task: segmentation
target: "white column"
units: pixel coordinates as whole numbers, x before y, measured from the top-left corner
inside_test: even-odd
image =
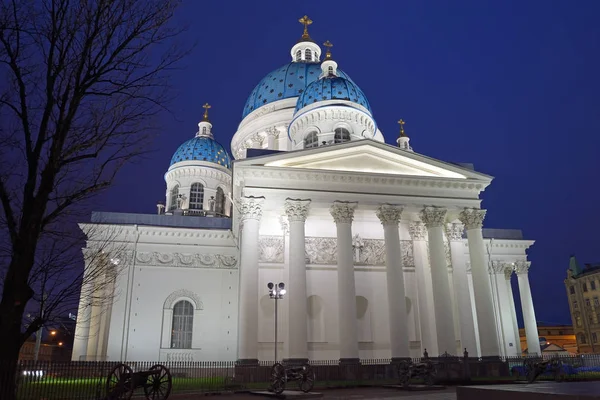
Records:
[[[530,267],[531,263],[526,261],[517,261],[515,264],[515,270],[517,274],[521,302],[528,350],[528,355],[536,354],[541,355],[541,351],[538,332],[537,325],[528,276],[528,271]]]
[[[520,336],[516,314],[516,309],[514,300],[514,296],[512,288],[511,280],[514,270],[514,266],[511,264],[507,264],[505,267],[505,273],[506,287],[508,292],[508,296],[513,327],[516,344],[515,342],[517,357],[522,355]]]
[[[258,363],[258,307],[259,303],[258,286],[258,248],[260,219],[262,215],[262,208],[264,201],[264,197],[257,197],[249,196],[241,198],[240,209],[241,225],[242,223],[239,280],[239,304],[238,351],[238,360],[244,363]]]
[[[502,317],[503,307],[501,294],[506,291],[503,285],[501,286],[504,282],[504,276],[503,278],[504,269],[502,261],[495,260],[490,263],[489,269],[491,289],[492,288],[493,301],[495,308],[495,312],[497,328],[497,334],[500,352],[501,356],[505,357],[509,340],[506,336],[505,331],[505,322]]]
[[[436,324],[433,306],[431,270],[429,264],[427,249],[427,230],[424,224],[420,221],[411,223],[409,229],[413,242],[413,252],[417,284],[418,312],[421,336],[421,353],[427,351],[430,355],[438,354],[437,338],[436,331]]]
[[[399,232],[399,224],[403,208],[399,206],[385,204],[377,207],[376,214],[384,228],[387,291],[388,300],[390,333],[391,355],[392,360],[410,357],[409,344],[408,325],[402,256]]]
[[[454,327],[453,305],[450,291],[448,269],[443,239],[446,214],[447,209],[439,207],[426,207],[420,213],[421,219],[427,227],[429,243],[429,249],[431,268],[433,296],[438,348],[438,355],[446,353],[456,355],[457,348]]]
[[[278,129],[276,127],[266,128],[267,140],[267,148],[271,150],[276,150],[276,140],[277,136],[279,133]]]
[[[88,343],[90,333],[90,329],[92,305],[91,297],[93,289],[93,282],[90,281],[89,274],[84,273],[83,282],[80,296],[73,347],[72,354],[72,361],[85,361],[86,359]],[[89,257],[85,253],[91,251],[84,248],[84,257]],[[86,273],[88,269],[87,261],[86,264]]]
[[[332,216],[337,228],[337,264],[338,286],[339,330],[340,354],[340,361],[350,363],[359,361],[357,330],[356,298],[355,289],[354,262],[352,244],[352,223],[355,210],[358,204],[355,202],[349,202],[335,201],[330,210]]]
[[[476,209],[465,209],[460,214],[459,218],[464,224],[467,231],[471,268],[472,272],[473,288],[481,352],[482,357],[496,356],[500,356],[500,350],[498,345],[497,332],[491,288],[487,265],[485,249],[482,232],[482,225],[486,210]]]
[[[309,210],[310,200],[291,199],[287,198],[285,204],[285,211],[288,217],[290,234],[290,255],[288,292],[287,297],[289,313],[290,317],[288,323],[288,359],[295,361],[308,361],[307,336],[307,294],[305,246],[305,223]]]
[[[460,325],[460,335],[461,345],[472,355],[477,355],[477,341],[475,331],[475,324],[468,281],[467,268],[464,251],[463,233],[464,225],[459,223],[447,224],[446,233],[448,239],[450,243],[451,259],[453,270],[453,276],[454,292],[456,297],[458,313],[458,318]]]

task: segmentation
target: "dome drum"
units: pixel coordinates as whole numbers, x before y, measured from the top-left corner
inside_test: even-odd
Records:
[[[364,139],[368,139],[381,140],[380,135],[377,135],[377,128],[374,119],[367,112],[352,107],[336,104],[311,109],[305,112],[293,120],[289,127],[288,134],[294,150],[348,141]],[[319,139],[315,142],[314,132]]]

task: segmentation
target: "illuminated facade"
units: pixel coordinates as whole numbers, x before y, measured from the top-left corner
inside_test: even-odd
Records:
[[[165,176],[166,200],[155,215],[95,213],[91,222],[103,229],[117,229],[120,241],[130,246],[120,255],[125,267],[114,286],[115,302],[103,309],[95,309],[82,299],[73,359],[146,360],[238,360],[249,363],[273,359],[274,305],[267,292],[267,282],[286,282],[287,293],[279,309],[279,353],[286,359],[339,359],[349,363],[365,358],[420,357],[426,349],[430,356],[468,353],[481,356],[517,355],[521,353],[511,281],[516,271],[531,349],[539,351],[535,315],[529,287],[527,250],[533,243],[516,230],[482,229],[486,210],[482,210],[480,195],[493,179],[469,166],[440,161],[412,151],[402,120],[398,146],[386,145],[364,91],[338,66],[331,53],[331,42],[323,58],[321,47],[311,39],[306,28],[312,21],[304,17],[305,32],[290,51],[291,62],[265,76],[250,94],[231,144],[234,163],[214,138],[206,111],[196,136],[178,149]],[[85,251],[93,251],[94,242],[91,238]]]
[[[600,347],[600,265],[586,265],[585,268],[580,267],[574,255],[570,257],[570,263],[565,282],[570,309],[573,327],[577,343],[577,348],[579,353],[597,353]]]

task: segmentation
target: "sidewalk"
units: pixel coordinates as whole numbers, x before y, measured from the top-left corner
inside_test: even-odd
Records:
[[[333,400],[342,400],[346,399],[357,400],[369,400],[386,399],[390,400],[399,399],[422,400],[456,400],[455,388],[451,387],[444,390],[424,391],[406,391],[394,389],[380,388],[374,387],[372,388],[358,388],[330,389],[318,391],[324,395],[322,399]],[[169,399],[176,400],[195,400],[215,398],[226,400],[254,400],[267,399],[267,397],[262,397],[245,393],[231,394],[214,396],[198,395],[179,395],[173,394]]]

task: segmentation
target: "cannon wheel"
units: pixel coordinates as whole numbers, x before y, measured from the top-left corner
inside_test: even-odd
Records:
[[[144,386],[144,391],[147,399],[158,400],[165,400],[169,397],[172,387],[172,377],[168,368],[160,364],[153,365],[149,371],[158,371],[148,376],[147,380]]]
[[[285,367],[279,363],[275,363],[271,369],[271,391],[276,394],[280,394],[284,391],[287,378]]]
[[[315,374],[313,368],[308,364],[304,364],[301,374],[301,378],[299,381],[299,386],[300,390],[306,393],[310,392],[313,388],[315,379]]]
[[[411,378],[410,364],[409,364],[405,362],[404,363],[400,363],[398,366],[398,371],[399,381],[400,385],[401,385],[406,388],[409,387]]]
[[[115,366],[110,373],[107,379],[106,386],[106,390],[107,398],[110,399],[129,400],[132,396],[135,388],[133,385],[133,370],[127,365],[122,363]]]

